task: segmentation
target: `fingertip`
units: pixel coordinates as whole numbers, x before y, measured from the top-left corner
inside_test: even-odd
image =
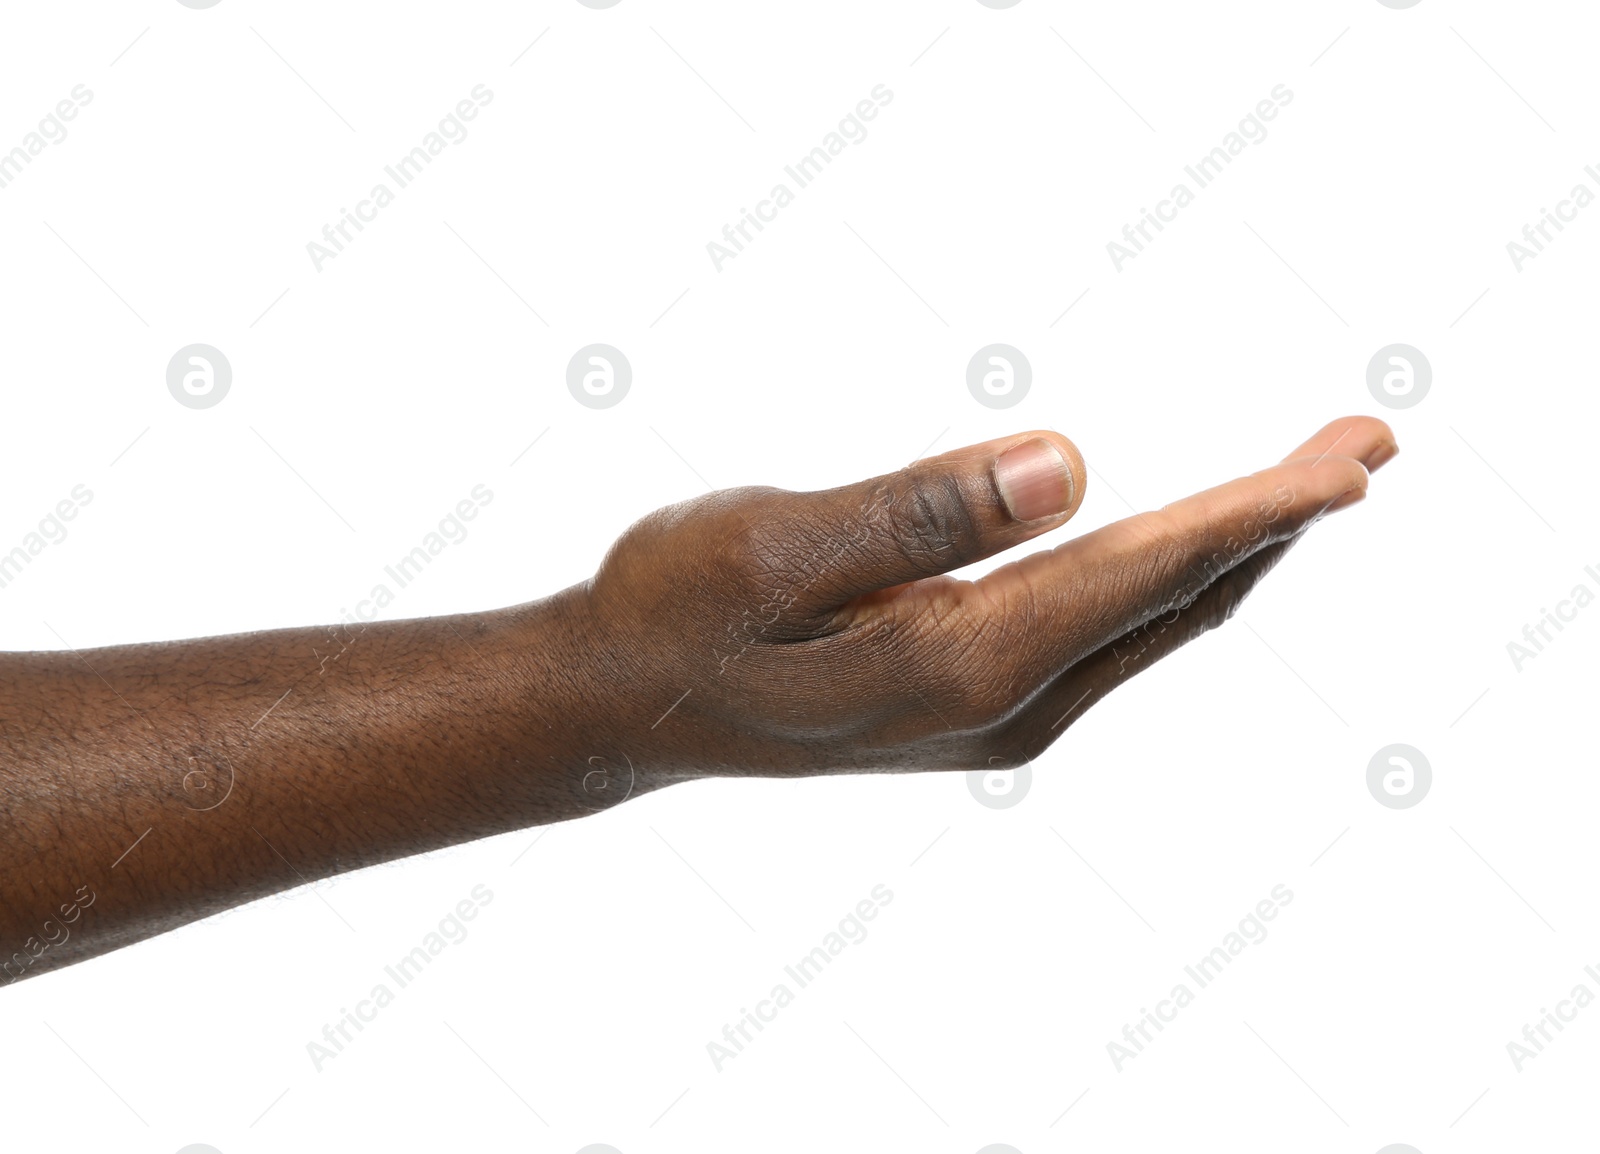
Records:
[[[1335,453],[1361,461],[1369,469],[1375,469],[1391,460],[1398,452],[1397,439],[1387,423],[1377,418],[1363,415],[1350,415],[1330,422],[1286,457],[1285,461],[1314,456],[1325,456]]]
[[[1362,462],[1369,471],[1376,471],[1395,457],[1399,451],[1397,443],[1391,434],[1388,439],[1381,441],[1369,455]]]
[[[1369,486],[1371,469],[1364,460],[1353,458],[1339,458],[1350,473],[1350,483],[1344,492],[1330,502],[1323,511],[1323,515],[1339,511],[1362,501],[1367,497]]]
[[[1068,516],[1076,513],[1084,498],[1088,483],[1088,472],[1086,464],[1080,451],[1072,440],[1058,433],[1051,432],[1046,434],[1064,455],[1071,473],[1073,490],[1072,498],[1066,511]]]
[[[1324,453],[1318,456],[1306,456],[1283,462],[1254,476],[1276,478],[1281,487],[1288,491],[1288,500],[1312,520],[1324,514],[1354,490],[1365,494],[1371,474],[1360,458],[1337,453]],[[1360,497],[1348,499],[1347,504],[1354,504]]]
[[[1359,414],[1342,418],[1328,427],[1349,430],[1345,444],[1340,447],[1340,451],[1359,460],[1369,472],[1374,471],[1394,458],[1399,452],[1397,439],[1391,427],[1384,421],[1375,417]],[[1357,449],[1351,442],[1362,447]]]
[[[1367,491],[1365,487],[1350,490],[1330,504],[1324,511],[1324,515],[1340,511],[1366,499]]]

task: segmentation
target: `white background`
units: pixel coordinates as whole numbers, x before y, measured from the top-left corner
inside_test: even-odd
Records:
[[[1319,526],[1230,623],[1094,708],[1040,761],[1020,805],[980,806],[962,774],[684,785],[575,822],[323,882],[0,993],[7,1146],[168,1152],[201,1141],[224,1151],[475,1148],[569,1152],[603,1141],[622,1151],[1216,1149],[1313,1151],[1571,1149],[1591,1124],[1600,1009],[1587,1009],[1519,1074],[1505,1047],[1599,963],[1591,712],[1600,611],[1583,613],[1518,672],[1506,647],[1600,563],[1590,524],[1597,207],[1517,272],[1505,247],[1599,162],[1592,12],[1578,3],[1098,5],[644,3],[347,4],[119,2],[4,6],[0,148],[11,148],[80,83],[94,98],[0,196],[5,402],[0,545],[9,550],[78,483],[94,501],[0,597],[6,649],[81,647],[336,620],[479,482],[495,500],[385,616],[419,616],[517,603],[581,580],[631,519],[712,485],[828,486],[897,467],[924,452],[1041,426],[1073,436],[1094,470],[1075,533],[1272,462],[1334,416],[1371,411],[1391,421],[1403,449],[1363,504]],[[460,941],[319,1074],[305,1048],[479,883],[495,895]],[[869,930],[720,1074],[705,1048],[881,882],[895,895]],[[320,273],[305,247],[480,83],[495,96],[455,144]],[[1294,902],[1140,1057],[1115,1070],[1107,1045],[1280,883]],[[1294,96],[1256,143],[1120,273],[1105,248],[1280,83]],[[880,83],[894,94],[869,129],[720,273],[705,248]],[[1025,351],[1035,383],[1016,409],[991,411],[966,391],[967,358],[995,340]],[[591,411],[566,391],[567,359],[595,340],[624,349],[635,377],[621,405]],[[1367,392],[1367,360],[1396,340],[1426,353],[1434,385],[1420,405],[1391,413]],[[193,341],[223,349],[235,378],[221,405],[191,411],[166,391],[167,360]],[[1435,777],[1420,805],[1391,811],[1367,792],[1367,760],[1393,741],[1423,750]]]

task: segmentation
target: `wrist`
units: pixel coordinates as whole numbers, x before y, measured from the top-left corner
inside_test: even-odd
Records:
[[[518,752],[510,769],[529,792],[530,803],[542,813],[534,821],[558,820],[598,812],[655,789],[700,775],[662,764],[652,751],[650,721],[639,718],[641,680],[619,644],[596,613],[588,583],[580,583],[549,597],[495,612],[496,662],[506,675],[496,680],[505,690],[496,708],[511,720]]]

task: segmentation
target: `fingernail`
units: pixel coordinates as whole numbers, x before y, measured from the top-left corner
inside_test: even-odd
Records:
[[[995,469],[996,483],[1006,507],[1016,521],[1030,521],[1060,514],[1070,507],[1074,494],[1072,473],[1063,455],[1052,443],[1041,438],[1036,438],[1008,449],[997,458]]]
[[[1374,471],[1394,458],[1398,453],[1398,445],[1392,440],[1386,440],[1379,443],[1363,461],[1364,466],[1370,471]]]

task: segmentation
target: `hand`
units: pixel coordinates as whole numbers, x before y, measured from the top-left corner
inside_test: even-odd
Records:
[[[1075,447],[1055,433],[1026,433],[943,455],[888,476],[815,494],[749,488],[714,494],[651,514],[621,537],[593,580],[526,606],[443,617],[65,652],[0,654],[11,722],[0,770],[0,934],[0,983],[27,977],[310,880],[499,833],[587,814],[664,783],[704,776],[1012,767],[1038,755],[1100,697],[1181,644],[1220,623],[1310,524],[1364,496],[1369,472],[1396,452],[1391,432],[1379,421],[1353,417],[1332,424],[1275,467],[1021,559],[973,582],[945,574],[1061,527],[1081,504],[1086,473]],[[47,929],[74,885],[101,896],[60,942]]]
[[[929,458],[899,472],[820,493],[748,488],[718,492],[663,509],[637,523],[617,542],[590,584],[572,591],[583,650],[599,655],[594,699],[616,704],[595,741],[594,765],[630,765],[644,789],[689,777],[1012,767],[1036,757],[1100,698],[1166,654],[1226,620],[1263,576],[1316,520],[1364,498],[1370,473],[1398,452],[1391,430],[1379,420],[1353,416],[1328,425],[1277,465],[1017,560],[973,582],[944,575],[1060,528],[1077,512],[1087,486],[1083,459],[1069,440],[1052,432],[1023,433]]]

